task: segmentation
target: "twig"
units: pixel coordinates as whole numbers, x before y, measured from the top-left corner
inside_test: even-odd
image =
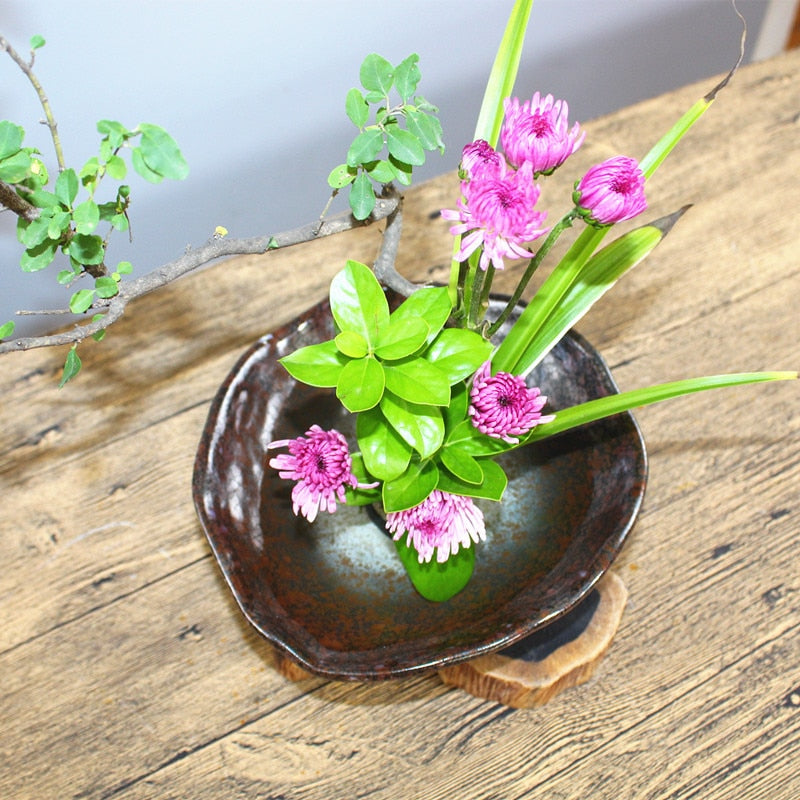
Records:
[[[29,64],[22,58],[4,37],[0,34],[0,49],[5,50],[28,78],[35,90],[45,114],[46,120],[53,142],[55,152],[60,172],[65,169],[66,165],[56,123],[46,93],[32,70],[33,58]]]
[[[394,211],[389,215],[380,250],[373,266],[373,271],[380,282],[391,289],[406,297],[418,290],[422,286],[410,282],[396,270],[395,266],[402,230],[402,203],[401,198]],[[392,188],[392,195],[396,196],[395,192]]]
[[[213,239],[200,248],[187,251],[184,255],[136,279],[120,284],[119,294],[109,299],[96,302],[88,311],[95,314],[102,313],[103,317],[60,333],[31,337],[22,337],[0,343],[0,354],[37,348],[78,343],[100,331],[106,329],[121,317],[128,302],[165,285],[196,269],[222,257],[251,254],[261,254],[353,229],[389,217],[399,208],[400,196],[393,193],[379,198],[371,218],[362,222],[354,219],[349,211],[332,217],[321,225],[316,221],[295,229],[274,235],[240,239]],[[392,226],[387,224],[387,234]]]
[[[17,193],[10,184],[0,181],[0,205],[10,210],[22,218],[28,221],[32,221],[40,216],[40,210],[31,204]]]

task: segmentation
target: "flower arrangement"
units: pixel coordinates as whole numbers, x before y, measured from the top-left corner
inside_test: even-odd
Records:
[[[537,208],[541,183],[582,146],[585,135],[578,123],[570,124],[568,102],[538,93],[523,102],[510,96],[531,4],[518,0],[514,7],[486,91],[474,141],[462,148],[460,196],[452,209],[441,210],[455,239],[449,286],[416,288],[393,312],[372,269],[350,260],[330,286],[330,305],[337,333],[331,341],[305,346],[280,360],[293,378],[313,386],[333,388],[340,403],[357,417],[355,452],[340,433],[313,425],[303,437],[272,442],[270,448],[283,451],[268,462],[282,477],[295,482],[292,493],[293,512],[312,522],[320,512],[334,512],[338,502],[381,506],[387,529],[416,588],[430,600],[446,600],[466,585],[474,565],[474,545],[488,539],[480,502],[502,502],[507,480],[497,456],[599,418],[672,397],[709,388],[796,377],[796,373],[749,373],[688,379],[597,399],[571,408],[551,409],[538,388],[528,384],[529,374],[574,323],[627,271],[642,261],[686,209],[628,232],[600,250],[601,242],[615,224],[636,217],[647,209],[646,181],[713,100],[728,78],[689,110],[641,161],[620,154],[592,167],[575,182],[571,209],[550,226],[545,211]],[[366,95],[353,88],[347,98],[348,115],[365,127],[367,102],[383,102],[376,126],[363,128],[343,165],[331,174],[335,190],[352,183],[351,207],[357,216],[374,205],[374,195],[363,202],[368,178],[383,170],[406,176],[404,161],[410,155],[409,136],[399,148],[396,117],[406,112],[409,131],[417,131],[413,96],[419,73],[408,68],[414,57],[395,67],[373,54],[360,71]],[[493,338],[520,300],[525,287],[558,238],[576,223],[584,228],[499,343]],[[485,317],[493,276],[510,258],[530,261],[513,295],[497,318]],[[429,122],[426,134],[419,137],[413,162],[442,141],[434,123]],[[387,97],[394,79],[405,104],[391,109]],[[385,139],[390,151],[388,162],[374,161]]]

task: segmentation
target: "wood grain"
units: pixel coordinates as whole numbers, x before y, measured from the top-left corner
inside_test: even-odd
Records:
[[[425,798],[681,798],[793,800],[800,795],[800,543],[800,399],[796,384],[719,391],[644,409],[637,415],[649,447],[651,475],[642,515],[616,566],[630,592],[627,609],[613,646],[590,682],[561,694],[544,708],[514,711],[446,687],[434,676],[370,686],[313,680],[291,683],[279,673],[274,653],[243,621],[216,567],[191,507],[190,484],[194,454],[209,402],[238,355],[251,341],[316,301],[347,257],[372,260],[380,233],[364,230],[294,249],[220,264],[135,303],[104,344],[82,348],[86,372],[60,392],[54,387],[64,353],[41,351],[3,357],[0,441],[0,609],[0,798],[56,798]],[[578,326],[604,352],[622,389],[707,372],[799,367],[800,346],[797,200],[800,51],[744,69],[655,176],[648,191],[652,217],[695,203],[660,248]],[[545,204],[561,209],[576,176],[596,159],[618,152],[641,156],[665,127],[714,83],[712,79],[594,121],[570,171],[556,174],[543,194]],[[408,193],[400,269],[413,278],[444,279],[449,256],[448,226],[434,215],[453,202],[456,178],[448,174]]]

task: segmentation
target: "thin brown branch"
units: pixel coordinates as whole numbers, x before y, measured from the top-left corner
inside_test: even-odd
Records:
[[[406,297],[418,290],[421,286],[410,282],[396,270],[395,266],[402,229],[402,200],[387,219],[387,223],[379,253],[373,267],[374,274],[382,284]]]
[[[196,269],[220,258],[238,255],[261,254],[353,229],[387,218],[399,208],[400,198],[394,191],[380,198],[371,217],[363,222],[354,219],[349,212],[332,217],[320,226],[318,221],[272,236],[265,236],[242,239],[214,238],[199,249],[190,249],[182,256],[136,279],[120,284],[119,294],[112,298],[96,302],[86,313],[103,314],[101,318],[59,333],[32,337],[22,337],[0,343],[0,354],[43,347],[75,344],[107,328],[119,319],[130,301],[165,285]]]
[[[31,221],[37,218],[40,213],[39,209],[34,206],[18,194],[10,184],[0,181],[0,205],[3,206],[27,221]]]
[[[65,169],[66,165],[55,119],[47,96],[32,69],[33,58],[30,63],[25,61],[2,35],[0,35],[0,49],[6,51],[26,76],[35,89],[46,118],[46,123],[50,131],[58,164],[61,171]]]

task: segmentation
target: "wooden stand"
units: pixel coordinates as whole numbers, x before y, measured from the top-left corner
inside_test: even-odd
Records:
[[[627,588],[616,574],[609,572],[577,607],[550,625],[501,651],[438,670],[438,674],[446,684],[458,687],[476,696],[517,708],[526,708],[544,704],[564,689],[582,684],[588,680],[608,649],[618,628],[627,599]],[[285,678],[295,681],[315,677],[287,657],[279,656],[278,669]]]

